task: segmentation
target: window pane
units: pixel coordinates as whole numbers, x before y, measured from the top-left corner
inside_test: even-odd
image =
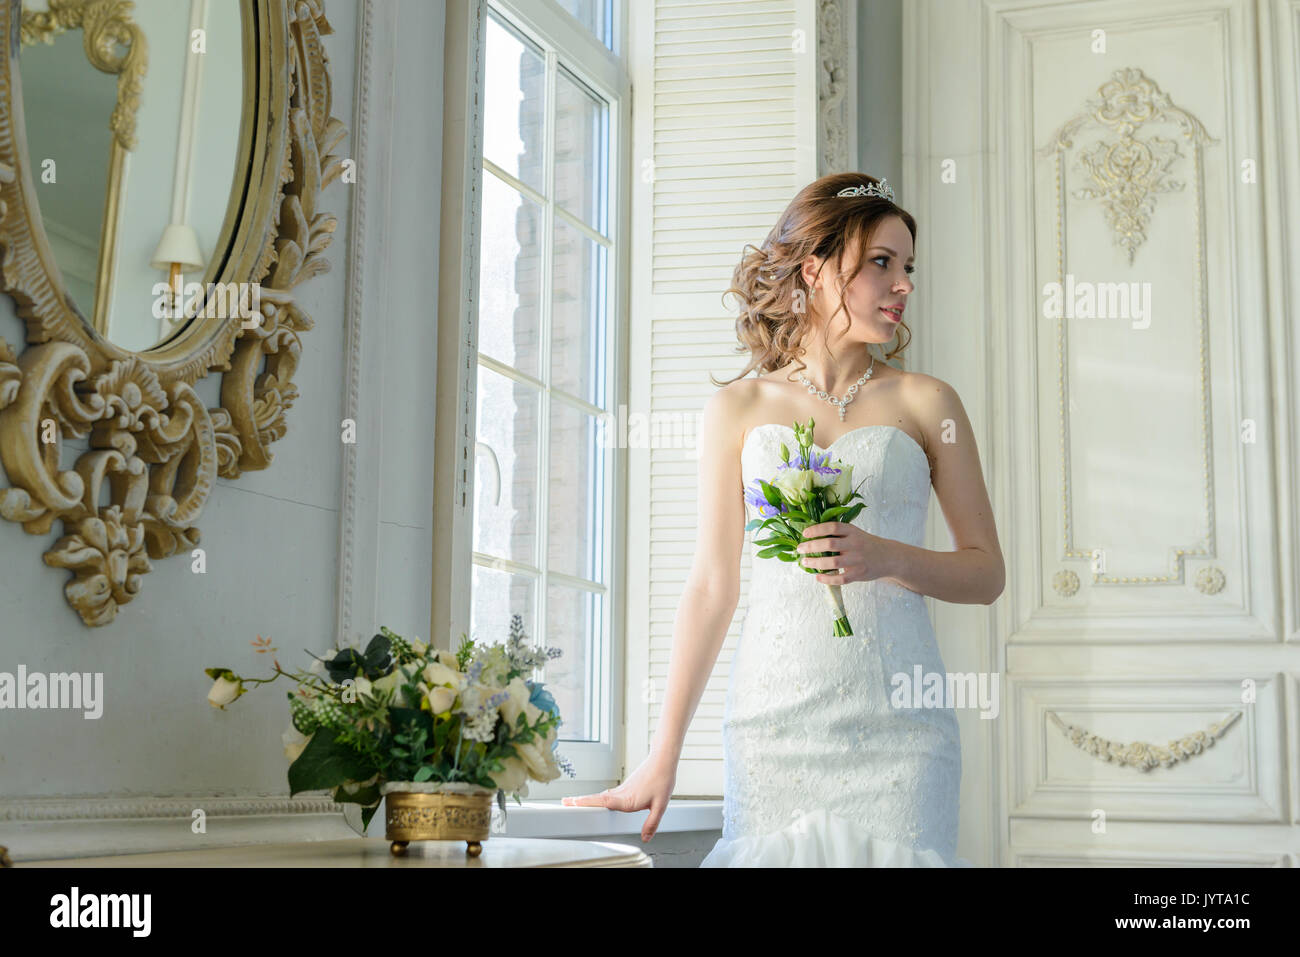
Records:
[[[509,637],[510,617],[516,613],[522,615],[525,632],[531,635],[535,633],[537,583],[534,579],[475,564],[473,569],[472,590],[471,638],[486,645],[504,643]],[[453,652],[459,642],[458,634],[453,640]]]
[[[541,208],[490,173],[483,175],[482,218],[479,294],[479,351],[540,379],[539,340],[541,289]]]
[[[559,70],[556,81],[555,163],[554,197],[559,205],[604,235],[608,235],[607,208],[608,107],[564,71]]]
[[[606,47],[612,50],[612,0],[557,0],[560,7],[573,16]]]
[[[598,407],[605,408],[606,360],[607,345],[606,282],[607,249],[557,217],[554,228],[551,360],[551,380],[554,387],[573,394]]]
[[[597,740],[600,734],[593,711],[598,704],[598,694],[591,681],[597,667],[603,626],[603,595],[558,585],[549,585],[547,591],[547,645],[562,648],[563,654],[545,665],[545,684],[557,703],[563,720],[558,736],[565,740]]]
[[[553,400],[550,414],[548,533],[548,569],[597,582],[604,582],[604,564],[603,535],[606,509],[605,494],[605,451],[598,443],[598,419],[558,400]]]
[[[514,381],[480,365],[478,375],[474,518],[474,550],[497,557],[535,565],[537,476],[538,464],[539,392],[531,386]]]
[[[543,189],[543,145],[545,106],[545,62],[543,56],[502,25],[493,15],[488,18],[486,45],[484,136],[484,157],[539,192]]]

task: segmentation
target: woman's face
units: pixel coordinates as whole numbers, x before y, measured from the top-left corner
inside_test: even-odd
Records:
[[[913,259],[913,242],[910,232],[899,217],[891,216],[879,222],[864,254],[865,262],[855,278],[843,291],[843,304],[852,322],[846,331],[843,311],[837,314],[841,301],[837,284],[834,280],[834,261],[827,262],[820,273],[821,290],[812,297],[820,320],[823,324],[831,317],[829,342],[885,343],[893,339],[907,299],[915,287],[910,279]],[[852,240],[844,251],[843,262],[846,276],[857,262],[857,242]],[[815,256],[809,261],[821,265]]]

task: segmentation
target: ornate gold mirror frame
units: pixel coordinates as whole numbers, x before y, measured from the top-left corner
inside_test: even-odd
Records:
[[[217,476],[228,479],[270,466],[270,444],[286,434],[286,413],[298,394],[292,380],[301,352],[300,335],[313,324],[293,298],[296,285],[330,268],[322,254],[332,240],[336,218],[316,208],[320,191],[341,175],[345,161],[332,153],[347,131],[332,115],[328,61],[319,38],[331,32],[320,0],[244,0],[245,95],[236,186],[243,194],[222,230],[219,265],[207,289],[219,298],[235,283],[259,284],[261,316],[209,318],[209,307],[162,345],[140,354],[121,349],[91,328],[72,307],[42,225],[26,147],[18,59],[22,13],[20,0],[0,0],[0,18],[7,41],[0,50],[0,287],[11,296],[26,327],[26,347],[19,353],[0,338],[0,460],[11,486],[0,490],[0,516],[42,536],[59,520],[63,534],[43,556],[46,564],[71,571],[64,595],[87,626],[105,625],[138,593],[151,561],[192,549],[200,542],[197,522]],[[221,373],[220,408],[206,409],[192,385],[213,370]],[[66,471],[60,467],[63,441],[88,436],[87,448]],[[128,6],[121,0],[51,0],[51,8],[81,5]]]

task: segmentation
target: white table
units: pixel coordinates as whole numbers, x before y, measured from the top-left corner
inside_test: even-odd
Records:
[[[90,868],[173,867],[390,867],[402,868],[445,867],[653,867],[653,861],[639,848],[629,845],[592,841],[491,836],[483,842],[479,857],[468,856],[465,841],[411,842],[404,857],[393,856],[388,841],[378,837],[309,842],[298,842],[80,858],[17,862],[17,867],[86,867]]]

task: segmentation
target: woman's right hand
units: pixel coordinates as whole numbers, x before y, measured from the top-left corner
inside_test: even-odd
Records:
[[[629,813],[650,809],[641,831],[642,842],[649,841],[656,832],[675,786],[677,762],[652,753],[619,785],[596,794],[564,797],[561,803],[566,806],[596,806]]]

